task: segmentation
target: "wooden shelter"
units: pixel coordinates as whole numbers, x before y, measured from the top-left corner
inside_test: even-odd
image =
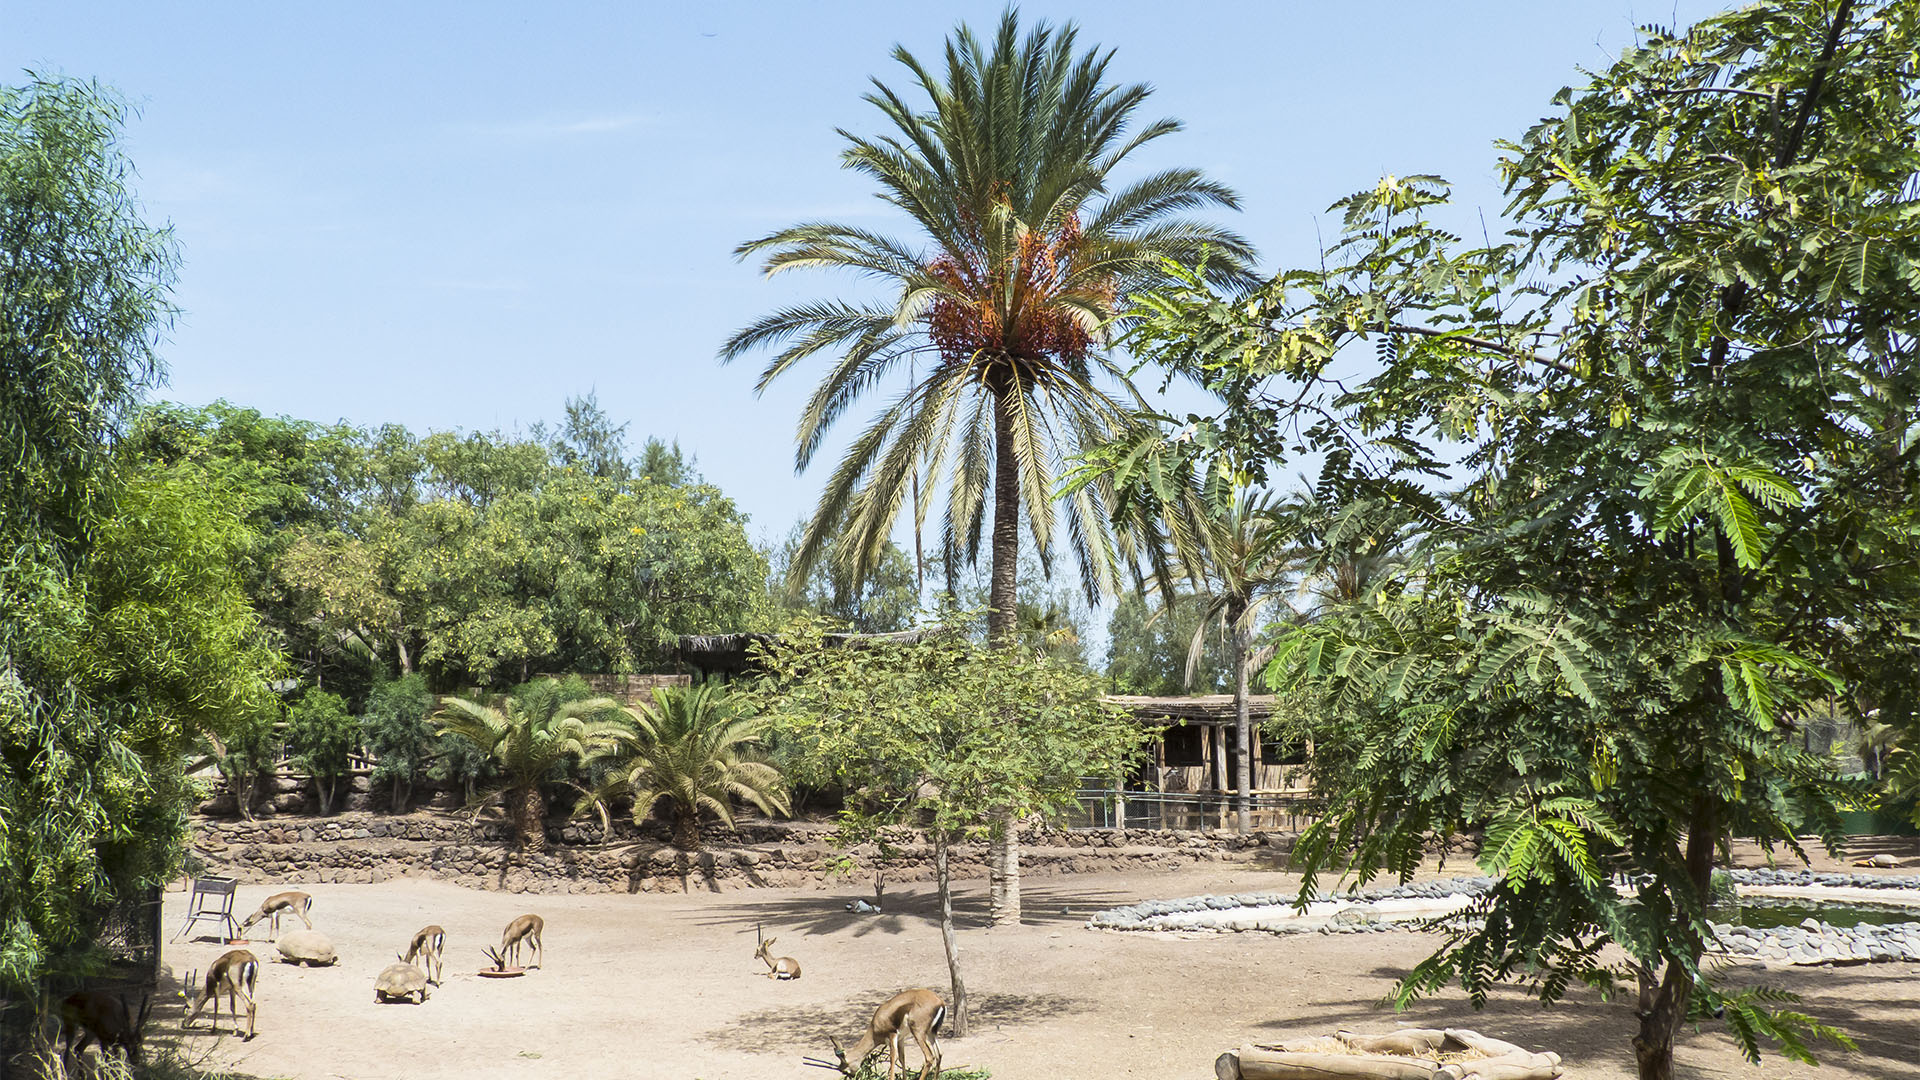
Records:
[[[1152,759],[1128,779],[1128,788],[1172,795],[1187,794],[1206,798],[1223,816],[1227,796],[1237,792],[1237,769],[1240,751],[1233,695],[1222,694],[1180,697],[1110,695],[1106,701],[1125,710],[1139,723],[1157,729]],[[1311,755],[1311,744],[1285,745],[1264,737],[1260,727],[1273,716],[1273,695],[1251,695],[1248,701],[1252,726],[1252,793],[1257,818],[1271,817],[1273,810],[1294,805],[1307,793],[1306,767]]]

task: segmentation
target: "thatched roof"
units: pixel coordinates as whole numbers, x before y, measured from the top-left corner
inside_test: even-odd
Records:
[[[750,669],[752,646],[755,642],[770,645],[780,641],[779,635],[768,633],[731,633],[681,636],[677,643],[676,656],[680,661],[708,673],[738,674]],[[875,634],[836,633],[824,635],[824,640],[831,645],[868,642],[881,643],[913,644],[923,640],[935,630],[918,629],[898,632]]]
[[[1230,724],[1236,720],[1233,696],[1228,694],[1163,697],[1127,695],[1109,695],[1103,699],[1107,704],[1120,707],[1139,720],[1164,724],[1180,723]],[[1274,695],[1250,695],[1248,699],[1250,718],[1257,724],[1265,721],[1272,715]]]

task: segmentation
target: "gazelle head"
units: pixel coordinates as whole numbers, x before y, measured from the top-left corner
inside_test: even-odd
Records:
[[[488,946],[483,948],[483,952],[492,962],[494,971],[504,971],[506,967],[504,956],[498,948]]]
[[[768,959],[771,955],[771,949],[778,938],[770,937],[761,940],[755,954],[757,958]]]

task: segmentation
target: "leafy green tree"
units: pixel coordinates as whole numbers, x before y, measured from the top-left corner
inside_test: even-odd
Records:
[[[375,764],[370,780],[372,784],[391,783],[390,809],[395,813],[404,813],[414,784],[433,758],[432,745],[435,733],[429,719],[436,702],[422,675],[409,673],[401,678],[377,684],[369,696],[364,714],[360,717],[361,737]]]
[[[1111,776],[1125,770],[1140,751],[1146,732],[1124,714],[1103,704],[1101,678],[1083,668],[1022,649],[983,648],[961,633],[934,633],[914,643],[865,642],[845,647],[829,646],[818,623],[794,623],[764,653],[765,680],[752,692],[753,704],[780,734],[799,782],[838,786],[848,794],[839,823],[842,840],[850,844],[874,839],[882,828],[909,824],[925,828],[934,846],[943,942],[951,974],[953,1033],[964,1036],[968,1022],[968,999],[955,936],[947,853],[952,842],[986,837],[1002,815],[1054,817],[1076,807],[1081,776]]]
[[[794,561],[804,537],[804,525],[797,523],[781,546],[770,553],[769,590],[775,607],[789,616],[808,613],[834,620],[859,633],[887,633],[910,629],[921,607],[915,568],[907,554],[891,541],[872,569],[857,579],[847,568],[828,561],[816,562],[808,573],[800,574]]]
[[[702,482],[695,462],[683,453],[677,440],[669,444],[657,438],[649,438],[643,446],[641,453],[635,463],[635,475],[651,482],[671,486],[683,486]]]
[[[294,764],[308,774],[314,786],[321,815],[331,814],[339,782],[351,776],[350,756],[359,746],[359,726],[341,696],[316,688],[309,688],[288,707],[286,749]]]
[[[561,429],[549,438],[542,428],[536,427],[533,440],[549,442],[557,466],[573,469],[598,477],[623,480],[632,475],[632,468],[625,458],[627,423],[615,425],[599,404],[595,393],[590,392],[583,397],[570,397],[564,403],[565,417]]]
[[[557,680],[544,680],[488,702],[458,697],[445,698],[436,719],[442,738],[460,739],[487,755],[501,772],[501,779],[484,796],[503,793],[522,851],[544,851],[546,844],[547,796],[545,788],[559,772],[604,750],[621,730],[618,721],[607,716],[619,706],[610,698],[573,698]]]
[[[1736,835],[1801,854],[1798,835],[1841,843],[1836,810],[1858,794],[1803,745],[1799,727],[1828,701],[1912,700],[1920,543],[1913,530],[1920,386],[1912,344],[1920,231],[1905,210],[1920,162],[1911,61],[1920,38],[1920,8],[1905,4],[1769,0],[1671,34],[1653,31],[1609,68],[1557,98],[1558,113],[1504,148],[1513,242],[1467,251],[1430,220],[1446,193],[1433,178],[1390,179],[1340,204],[1346,231],[1323,263],[1280,275],[1253,297],[1213,296],[1196,277],[1153,302],[1164,358],[1228,390],[1226,409],[1184,446],[1229,441],[1275,463],[1298,444],[1327,454],[1320,488],[1359,514],[1410,515],[1418,532],[1361,603],[1339,603],[1283,640],[1269,678],[1317,699],[1315,782],[1328,808],[1297,849],[1311,896],[1321,872],[1409,874],[1429,843],[1481,830],[1480,865],[1501,881],[1397,989],[1401,1001],[1457,981],[1477,1004],[1499,980],[1529,979],[1550,1002],[1575,980],[1637,992],[1635,1055],[1641,1077],[1666,1080],[1678,1031],[1719,1013],[1749,1058],[1768,1037],[1797,1059],[1824,1029],[1761,991],[1727,992],[1702,965],[1711,870]],[[1368,344],[1380,360],[1377,374],[1332,386],[1323,370],[1336,351]],[[1232,393],[1265,378],[1293,382],[1278,392]],[[1279,404],[1299,399],[1317,411],[1301,424]]]
[[[606,775],[589,804],[603,808],[616,798],[631,797],[633,820],[642,821],[663,801],[672,808],[674,844],[686,851],[701,849],[700,818],[705,811],[731,827],[735,800],[752,804],[764,814],[790,814],[790,800],[778,769],[763,758],[762,721],[742,714],[723,688],[714,684],[685,688],[655,688],[651,705],[644,702],[626,711],[632,729],[614,734],[610,746],[593,759]]]
[[[48,979],[83,975],[97,958],[96,934],[111,905],[169,877],[179,865],[188,790],[179,764],[196,737],[216,733],[265,700],[273,661],[232,570],[252,539],[222,490],[185,484],[114,457],[113,445],[139,392],[158,381],[163,367],[155,349],[173,313],[168,300],[176,258],[171,236],[141,221],[118,138],[127,111],[117,98],[91,83],[39,79],[0,91],[0,372],[0,653],[0,991],[17,1000],[47,1001]]]
[[[1190,693],[1222,693],[1230,687],[1230,664],[1224,639],[1201,620],[1201,607],[1191,594],[1176,593],[1170,604],[1156,601],[1144,593],[1129,591],[1121,596],[1109,620],[1106,671],[1117,693],[1157,696]],[[1197,637],[1201,647],[1189,681],[1188,676],[1191,648]]]

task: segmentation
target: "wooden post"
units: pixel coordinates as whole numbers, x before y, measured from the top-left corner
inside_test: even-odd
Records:
[[[1116,775],[1114,779],[1114,799],[1115,815],[1113,827],[1116,831],[1124,831],[1126,824],[1126,802],[1124,792],[1124,778]]]

